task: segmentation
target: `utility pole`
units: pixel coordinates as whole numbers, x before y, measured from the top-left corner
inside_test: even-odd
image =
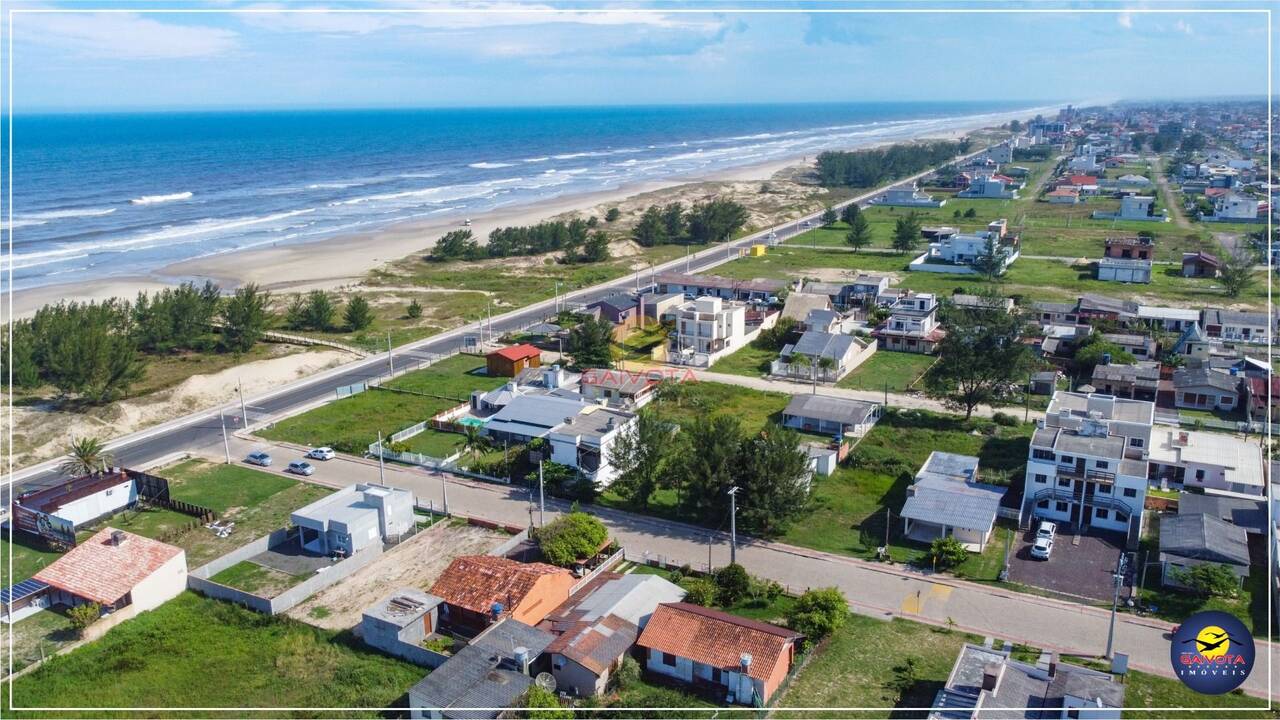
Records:
[[[560,297],[559,292],[560,282],[558,279],[555,283],[555,288],[554,303],[555,313],[558,315],[560,311]]]
[[[1106,650],[1104,657],[1110,660],[1113,656],[1113,647],[1119,592],[1125,574],[1127,555],[1122,552],[1118,560],[1117,568],[1113,577],[1113,602],[1111,611]]]
[[[731,551],[730,564],[736,564],[736,494],[739,489],[738,486],[733,486],[727,492],[731,499]]]
[[[385,485],[384,468],[384,460],[383,456],[384,452],[383,439],[380,429],[378,432],[378,452],[379,474],[380,484]]]
[[[707,572],[709,576],[712,572],[712,557],[713,535],[708,535],[708,555]]]
[[[686,248],[685,256],[686,262],[686,273],[688,273],[690,269],[690,264],[689,245],[686,244],[685,248]]]
[[[225,414],[220,411],[220,421],[223,441],[224,443],[225,461],[227,465],[231,463],[231,459],[229,451],[229,445],[225,422]]]
[[[238,390],[242,414],[242,429],[247,430],[248,426],[247,412],[244,397],[242,379],[238,379]]]
[[[389,373],[394,373],[394,366],[392,353],[391,334],[389,331],[387,334],[387,358],[389,369]]]
[[[544,482],[543,467],[544,459],[542,451],[539,451],[531,454],[538,464],[539,498],[539,527],[545,526],[545,503]]]
[[[1029,373],[1026,389],[1024,393],[1025,404],[1024,415],[1024,422],[1029,421],[1029,415],[1030,397],[1032,389],[1032,377]]]

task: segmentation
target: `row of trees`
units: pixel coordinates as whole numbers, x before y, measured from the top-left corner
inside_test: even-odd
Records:
[[[143,378],[148,358],[178,351],[197,350],[241,353],[250,349],[270,324],[270,295],[251,284],[241,288],[229,297],[222,297],[217,286],[209,283],[199,289],[190,283],[152,295],[140,294],[135,304],[117,298],[101,302],[63,302],[41,308],[33,317],[13,322],[11,337],[4,338],[0,353],[0,372],[11,373],[15,387],[29,389],[50,385],[62,396],[96,404],[106,403],[127,395],[130,388]],[[221,325],[221,334],[215,333],[213,323]]]
[[[610,258],[608,234],[603,231],[590,229],[594,223],[578,218],[567,221],[548,221],[529,226],[496,228],[491,232],[485,245],[481,247],[470,229],[459,229],[447,233],[437,241],[428,258],[434,261],[471,260],[543,254],[553,252],[561,252],[566,263],[587,263],[604,261]]]
[[[704,244],[729,240],[749,221],[749,214],[743,205],[728,199],[714,199],[694,204],[687,209],[679,201],[662,206],[654,205],[647,208],[632,231],[632,240],[645,247],[684,242]]]
[[[922,143],[897,144],[888,147],[853,151],[829,151],[818,154],[817,169],[820,182],[825,186],[872,187],[946,163],[956,156],[969,151],[970,142],[967,138],[956,142],[942,141]]]
[[[324,290],[314,290],[304,295],[298,294],[293,296],[285,312],[284,324],[288,329],[324,332],[340,329],[336,320],[338,313],[338,303],[334,296]],[[343,324],[342,328],[354,332],[366,329],[372,324],[375,318],[369,302],[362,295],[355,295],[347,303],[342,312]]]
[[[746,532],[764,536],[775,535],[803,511],[809,497],[810,470],[797,432],[772,424],[756,434],[746,434],[739,419],[729,415],[700,416],[689,426],[679,430],[651,407],[641,412],[632,430],[621,436],[610,450],[610,461],[619,473],[611,488],[636,507],[647,508],[657,489],[673,489],[682,515],[705,524],[719,525],[726,519],[730,508],[729,488],[738,486],[737,525]]]

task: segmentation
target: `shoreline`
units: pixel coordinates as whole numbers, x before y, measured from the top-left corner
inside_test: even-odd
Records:
[[[155,291],[191,280],[199,284],[211,279],[227,292],[250,282],[272,291],[336,290],[358,284],[374,269],[429,249],[436,237],[463,227],[464,212],[432,219],[403,222],[362,232],[344,234],[305,243],[238,250],[175,262],[150,272],[10,291],[10,318],[17,319],[31,316],[40,307],[67,299],[100,301],[115,297],[131,298],[141,291]],[[764,182],[784,171],[800,171],[811,165],[816,153],[810,153],[702,173],[677,174],[665,179],[624,184],[615,189],[570,194],[500,207],[470,217],[470,230],[482,242],[494,228],[528,225],[661,190],[701,183]],[[892,138],[850,149],[865,150],[899,143],[929,140],[955,140],[974,131],[996,127],[990,120],[976,125],[964,125],[905,138]],[[1023,117],[1021,111],[1007,117]]]

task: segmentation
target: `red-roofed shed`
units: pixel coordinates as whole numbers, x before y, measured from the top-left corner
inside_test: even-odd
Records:
[[[492,376],[514,377],[523,370],[540,366],[540,350],[535,346],[528,344],[519,344],[498,349],[486,355],[487,373]]]

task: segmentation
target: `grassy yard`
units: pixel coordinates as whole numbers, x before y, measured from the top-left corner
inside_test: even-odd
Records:
[[[47,549],[42,541],[31,537],[24,533],[12,532],[12,542],[9,530],[4,530],[0,535],[0,587],[7,587],[28,578],[59,557],[61,553]],[[8,576],[12,562],[12,577]]]
[[[715,372],[753,377],[759,377],[768,374],[771,362],[777,358],[780,353],[776,349],[759,345],[753,342],[720,359],[708,369]]]
[[[615,360],[627,360],[643,362],[648,362],[652,360],[651,352],[656,347],[666,342],[669,330],[666,326],[656,322],[651,322],[643,328],[634,329],[624,340],[612,343],[612,355]]]
[[[241,561],[208,578],[212,581],[264,597],[273,597],[306,579],[306,575],[292,575],[276,569],[263,566],[247,561]]]
[[[935,356],[913,353],[877,350],[873,355],[854,370],[836,383],[837,387],[859,390],[869,390],[895,392],[902,392],[911,387],[936,360]]]
[[[12,637],[13,667],[15,672],[53,654],[60,648],[75,640],[77,636],[69,620],[64,614],[51,610],[42,610],[11,625]],[[0,677],[4,677],[8,666],[8,662],[0,663]],[[0,632],[7,643],[10,626],[5,626]]]
[[[385,389],[371,389],[289,418],[258,433],[267,439],[297,443],[310,446],[328,445],[342,452],[363,454],[381,431],[384,437],[428,418],[465,400],[472,390],[489,390],[499,386],[507,379],[483,375],[484,359],[473,355],[456,355],[419,370],[412,371],[388,383]],[[397,392],[393,390],[405,390],[414,393],[428,393],[439,397]]]
[[[890,537],[890,554],[897,562],[927,562],[927,546],[901,538],[902,520],[897,516],[916,471],[934,450],[973,455],[980,458],[980,473],[986,481],[1000,483],[1014,480],[1021,475],[1033,426],[1003,427],[982,419],[968,422],[958,417],[918,411],[895,411],[890,409],[832,476],[816,479],[809,514],[789,528],[781,539],[792,544],[861,557],[872,557],[885,540],[886,522]],[[954,570],[957,574],[977,579],[996,579],[1003,560],[1003,535],[1008,529],[1000,528],[982,555],[972,553],[969,560]]]
[[[111,707],[388,707],[396,704],[411,685],[424,677],[425,670],[368,649],[347,633],[326,632],[286,618],[270,617],[189,592],[108,632],[103,638],[50,661],[32,673],[16,680],[11,689],[15,706]],[[366,717],[379,717],[377,710],[354,713]],[[102,713],[86,712],[83,717],[100,717]]]

